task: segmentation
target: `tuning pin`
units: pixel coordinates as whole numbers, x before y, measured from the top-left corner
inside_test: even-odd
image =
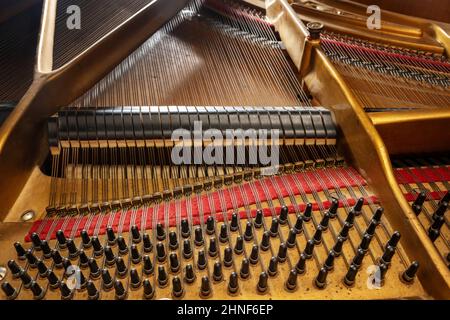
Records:
[[[224,263],[225,267],[231,267],[233,263],[233,252],[231,248],[230,247],[226,247],[224,250]]]
[[[272,222],[270,230],[270,234],[272,237],[276,237],[278,234],[278,232],[279,222],[277,218],[273,218],[272,221]]]
[[[185,259],[190,259],[192,256],[193,252],[191,247],[191,243],[189,239],[184,239],[183,244],[183,255]]]
[[[222,268],[222,264],[218,261],[216,261],[214,265],[213,272],[213,279],[217,282],[222,281],[223,277]]]
[[[258,229],[262,227],[263,223],[263,211],[259,209],[256,212],[256,216],[254,220],[254,227]]]
[[[333,250],[331,250],[328,255],[326,259],[324,264],[324,268],[328,270],[329,271],[331,271],[334,267],[335,254]]]
[[[80,233],[80,234],[82,241],[83,248],[87,249],[91,247],[92,246],[90,237],[88,233],[84,228]]]
[[[114,247],[117,242],[117,240],[114,231],[112,227],[108,227],[106,230],[107,236],[107,241],[109,246]]]
[[[127,293],[121,281],[119,280],[115,280],[114,284],[115,294],[115,298],[118,300],[124,300],[126,297]]]
[[[208,297],[211,293],[211,287],[209,279],[207,276],[203,276],[205,277],[202,277],[201,286],[200,295],[204,297]]]
[[[243,242],[243,238],[240,236],[239,235],[236,239],[236,243],[235,245],[234,252],[238,255],[242,254],[244,249],[243,246],[244,246]]]
[[[172,230],[169,234],[169,248],[172,250],[176,250],[178,247],[178,241],[177,234],[173,231]]]
[[[258,283],[257,286],[257,290],[261,293],[263,293],[267,291],[268,276],[266,272],[262,272],[259,277]]]
[[[104,249],[105,257],[105,263],[107,266],[111,266],[115,265],[116,257],[112,249],[109,245],[106,245]]]
[[[439,202],[438,205],[439,205],[444,202],[445,202],[449,203],[450,201],[450,191],[447,191],[446,193]]]
[[[178,276],[174,276],[172,280],[172,294],[174,298],[179,298],[183,296],[184,292],[181,280],[180,279]]]
[[[302,253],[296,265],[296,269],[298,274],[302,274],[305,273],[306,267],[306,262],[307,258],[305,254],[303,253]]]
[[[195,232],[194,230],[195,236],[194,242],[197,246],[201,246],[205,243],[204,242],[202,231],[200,227],[196,227]]]
[[[196,277],[194,272],[193,267],[191,264],[187,264],[185,268],[185,276],[184,278],[187,283],[190,283],[194,282]]]
[[[103,247],[100,242],[97,236],[93,236],[91,239],[92,246],[94,251],[94,255],[95,257],[99,257],[102,256],[103,252]]]
[[[376,226],[377,225],[381,222],[381,218],[383,214],[384,210],[382,207],[379,207],[375,212],[372,218],[372,222],[375,222]]]
[[[263,234],[260,246],[260,249],[263,251],[267,251],[270,247],[270,235],[269,231],[265,231]]]
[[[69,253],[69,257],[70,259],[74,259],[78,257],[79,253],[78,249],[75,244],[73,239],[69,238],[66,243]]]
[[[42,278],[46,278],[48,276],[49,270],[46,265],[43,261],[38,259],[37,263],[37,267],[39,275]]]
[[[380,281],[380,285],[383,286],[385,278],[386,275],[388,270],[388,266],[385,264],[382,263],[378,265],[380,272],[379,271]]]
[[[148,233],[144,233],[142,239],[143,237],[143,249],[145,253],[151,253],[153,248],[153,244],[152,243],[150,237]]]
[[[326,212],[323,217],[319,224],[321,227],[322,231],[324,231],[328,229],[329,221],[331,217],[331,214],[328,212]]]
[[[228,292],[231,294],[235,294],[239,289],[238,280],[238,276],[236,272],[232,272],[230,275],[230,277],[228,287]]]
[[[52,258],[51,257],[51,248],[49,246],[47,241],[46,240],[42,240],[41,243],[41,249],[43,253],[43,257],[46,259]]]
[[[300,234],[302,232],[303,228],[303,217],[301,215],[297,215],[297,219],[295,225],[293,229],[296,232],[294,233]]]
[[[294,228],[291,228],[288,236],[287,243],[286,243],[289,248],[293,248],[296,244],[296,236],[297,234]]]
[[[93,258],[91,256],[88,263],[90,271],[90,278],[94,280],[99,278],[101,274],[101,271],[98,266],[97,261]]]
[[[120,256],[116,258],[116,269],[119,276],[120,277],[122,278],[125,277],[128,271],[128,269],[122,257],[120,257]]]
[[[160,265],[158,267],[158,283],[161,288],[167,286],[168,282],[168,277],[166,272],[164,266]]]
[[[268,269],[268,274],[273,277],[274,276],[277,274],[278,270],[278,258],[273,256],[270,260],[269,266]]]
[[[130,284],[133,289],[136,289],[140,287],[142,283],[137,270],[135,268],[131,268],[130,271]]]
[[[279,223],[283,225],[286,224],[288,216],[289,211],[288,207],[284,205],[284,206],[281,207],[279,217]]]
[[[359,269],[362,263],[363,259],[365,255],[365,252],[360,248],[358,248],[355,256],[352,261],[352,264]]]
[[[441,217],[436,217],[438,218],[434,220],[433,223],[428,230],[428,235],[430,239],[430,240],[434,242],[439,236],[440,234],[440,230],[442,227],[445,221],[444,217],[443,216]]]
[[[210,238],[209,247],[209,255],[212,257],[216,257],[218,253],[217,240],[213,237]]]
[[[249,274],[249,260],[246,258],[245,257],[242,261],[240,272],[240,276],[243,280],[244,279],[248,278]]]
[[[208,216],[206,223],[206,233],[209,235],[213,235],[215,232],[215,221],[213,217],[212,216]]]
[[[172,273],[178,273],[179,269],[180,269],[180,265],[177,254],[173,252],[169,255],[170,268]]]
[[[105,291],[109,291],[113,286],[113,283],[112,278],[110,274],[108,268],[107,270],[106,268],[102,270],[101,273],[103,288]]]
[[[198,253],[197,265],[200,270],[202,270],[206,268],[207,262],[204,250],[199,250]]]
[[[239,229],[238,222],[238,215],[237,213],[233,213],[231,219],[230,230],[233,232],[237,231]]]
[[[56,268],[60,268],[64,265],[62,265],[63,259],[59,251],[55,249],[52,249],[52,254],[51,252],[52,258]]]
[[[41,240],[39,236],[35,231],[31,236],[31,240],[33,244],[33,246],[36,251],[39,251],[41,248]]]
[[[251,241],[253,238],[253,232],[252,225],[250,221],[247,221],[246,226],[245,232],[244,235],[244,239],[247,241]]]
[[[160,242],[161,241],[165,240],[166,236],[166,235],[163,225],[160,223],[158,223],[157,226],[157,238]]]
[[[137,264],[141,262],[142,261],[142,257],[140,253],[139,252],[137,245],[133,243],[131,246],[131,259],[133,264]]]
[[[65,276],[67,276],[69,271],[73,270],[73,267],[69,259],[65,258],[63,258],[62,261],[62,265],[65,271]]]
[[[315,247],[315,243],[313,239],[309,239],[311,240],[308,240],[305,247],[304,252],[306,258],[309,259],[312,257],[314,248]]]
[[[313,238],[315,245],[319,245],[322,241],[322,232],[323,230],[321,225],[319,224],[313,236]]]
[[[360,244],[359,247],[361,249],[366,253],[368,251],[370,243],[371,243],[372,237],[372,236],[368,234],[364,234]]]
[[[15,242],[14,245],[17,254],[17,258],[20,260],[25,260],[26,258],[26,251],[23,247],[20,242]]]
[[[19,277],[21,280],[25,288],[30,288],[32,280],[32,279],[28,273],[25,270],[21,269],[21,271],[19,275]]]
[[[153,273],[153,265],[149,256],[148,255],[144,255],[143,260],[143,272],[147,275],[149,275]]]
[[[361,213],[362,208],[364,204],[364,197],[363,199],[362,197],[358,199],[355,205],[352,210],[354,212],[355,216],[359,216]]]
[[[94,282],[92,280],[88,280],[86,287],[87,286],[88,299],[91,300],[98,300],[99,298],[99,292],[95,286]]]
[[[160,263],[164,262],[166,258],[166,253],[164,244],[162,242],[158,242],[156,246],[157,258]]]
[[[344,223],[345,226],[346,224],[349,229],[354,225],[355,215],[354,211],[352,210],[350,210],[345,221],[345,225]]]
[[[85,289],[87,285],[87,280],[84,275],[82,271],[79,269],[75,272],[78,272],[78,283],[79,287],[78,288],[80,291]]]
[[[339,236],[335,244],[332,249],[334,253],[335,257],[339,257],[342,252],[343,245],[345,240],[341,237]]]
[[[220,230],[219,241],[222,243],[226,243],[228,240],[228,233],[227,226],[226,224],[222,224]]]
[[[18,292],[15,288],[11,286],[11,284],[5,281],[5,282],[2,283],[1,287],[4,293],[8,300],[13,300],[18,296]]]
[[[56,275],[53,271],[54,270],[49,270],[49,272],[47,276],[48,282],[49,280],[49,285],[52,290],[54,290],[60,287],[61,282],[60,281]]]
[[[359,268],[353,264],[351,264],[344,278],[344,282],[347,286],[351,287],[354,285],[356,276]]]
[[[181,220],[181,234],[183,238],[188,238],[190,235],[190,229],[188,220],[185,218]]]
[[[141,234],[137,225],[133,225],[131,228],[132,240],[133,243],[137,244],[141,242],[142,238]]]
[[[37,265],[37,259],[35,255],[33,254],[32,249],[28,249],[25,255],[28,263],[31,268],[35,268]]]
[[[283,242],[281,242],[279,247],[278,254],[277,256],[279,261],[280,262],[282,263],[286,261],[287,257],[287,245]]]
[[[148,300],[152,299],[154,295],[154,290],[149,279],[145,279],[143,280],[144,294],[144,298]]]
[[[292,269],[289,274],[289,276],[285,284],[287,289],[291,291],[295,290],[297,286],[297,271],[294,269]]]
[[[10,270],[13,277],[13,278],[17,278],[20,274],[21,273],[21,269],[19,265],[13,260],[9,260],[7,263],[7,265]]]
[[[419,215],[422,210],[422,208],[427,196],[426,197],[426,192],[420,192],[415,200],[412,205],[412,209],[415,214],[418,215]]]
[[[367,228],[365,232],[365,234],[370,235],[368,236],[373,237],[375,233],[377,225],[377,223],[376,222],[372,220],[368,227]]]
[[[351,229],[351,225],[347,222],[345,222],[339,234],[339,237],[345,240],[348,238],[350,227]]]
[[[67,283],[63,282],[60,286],[61,298],[64,300],[70,300],[73,298],[74,292],[73,290],[68,287]]]
[[[315,284],[317,288],[322,289],[326,287],[326,278],[327,280],[328,271],[326,268],[322,267],[320,270],[318,275],[315,280]]]
[[[443,218],[446,211],[448,207],[448,202],[441,202],[435,212],[433,213],[432,218],[434,220],[436,220],[440,218]]]
[[[396,251],[394,247],[389,246],[387,247],[386,247],[384,252],[381,258],[380,259],[380,263],[384,264],[388,267]]]
[[[415,261],[402,273],[401,278],[404,282],[411,283],[414,279],[418,270],[419,266],[419,262],[417,261]]]
[[[253,245],[249,259],[250,263],[255,264],[257,264],[259,257],[259,252],[258,247],[257,245]]]
[[[56,237],[60,248],[62,249],[66,248],[66,241],[67,241],[63,231],[62,230],[58,230],[56,234]]]
[[[311,220],[312,214],[312,208],[313,208],[311,203],[307,203],[309,204],[306,204],[305,212],[303,214],[303,219],[305,222],[309,222]]]
[[[335,218],[337,215],[337,211],[339,207],[339,200],[334,198],[331,201],[330,207],[328,211],[330,218]]]
[[[392,235],[386,246],[390,246],[395,248],[397,245],[401,237],[401,236],[400,232],[396,231],[392,234]]]

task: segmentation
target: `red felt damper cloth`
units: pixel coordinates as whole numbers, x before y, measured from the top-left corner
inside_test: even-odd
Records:
[[[173,226],[176,222],[176,211],[178,207],[181,219],[188,216],[188,205],[191,209],[194,225],[199,223],[200,214],[198,201],[201,201],[202,214],[206,217],[212,213],[214,208],[216,213],[228,212],[235,207],[242,208],[245,204],[252,205],[258,202],[265,202],[270,199],[289,196],[289,190],[295,195],[308,194],[334,188],[354,187],[366,184],[365,180],[352,168],[328,168],[320,170],[266,178],[219,191],[211,192],[210,196],[204,195],[162,204],[158,206],[157,221],[163,223],[165,211],[169,215],[168,219]],[[94,216],[94,218],[88,216],[84,217],[77,217],[40,220],[35,222],[26,237],[26,241],[30,241],[30,235],[36,231],[44,240],[50,232],[50,239],[54,239],[56,231],[62,230],[69,236],[74,235],[78,236],[81,230],[86,229],[89,233],[93,233],[100,218],[100,234],[104,233],[111,215],[114,215],[113,227],[118,227],[123,214],[127,215],[123,223],[123,231],[127,231],[130,225],[131,211]],[[147,208],[147,220],[145,224],[148,229],[152,227],[154,207]],[[137,211],[135,225],[141,226],[142,209]],[[348,199],[349,205],[355,204],[353,200]],[[329,206],[328,202],[324,202],[324,207]],[[304,211],[304,203],[299,207]],[[267,210],[265,214],[271,214]],[[226,207],[222,208],[223,202]]]

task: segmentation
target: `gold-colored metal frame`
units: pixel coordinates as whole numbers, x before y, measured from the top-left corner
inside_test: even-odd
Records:
[[[424,112],[382,114],[370,115],[366,113],[346,82],[320,48],[320,40],[310,39],[308,30],[291,4],[284,0],[268,0],[267,5],[267,15],[276,28],[299,72],[299,77],[309,91],[321,104],[331,108],[339,125],[339,130],[344,140],[343,150],[352,163],[364,175],[380,198],[389,215],[390,224],[402,233],[404,238],[403,245],[412,258],[425,262],[420,269],[419,276],[426,290],[436,298],[450,298],[450,272],[426,234],[403,195],[395,178],[390,159],[390,153],[399,154],[411,151],[441,151],[450,149],[448,143],[450,113],[448,109]],[[408,146],[403,146],[405,141],[413,140]],[[447,124],[447,132],[442,131]],[[336,3],[332,0],[323,2]],[[397,137],[390,140],[393,134]],[[450,42],[447,37],[447,47]]]

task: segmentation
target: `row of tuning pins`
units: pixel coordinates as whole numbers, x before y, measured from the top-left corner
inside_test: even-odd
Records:
[[[102,289],[108,291],[114,288],[117,299],[126,298],[126,289],[120,280],[113,277],[107,268],[100,268],[97,259],[103,257],[107,267],[115,266],[117,277],[124,279],[129,274],[131,280],[130,284],[132,288],[144,287],[144,295],[150,299],[154,291],[148,278],[141,280],[136,267],[129,268],[123,256],[129,253],[133,265],[143,262],[143,273],[148,275],[153,273],[153,265],[149,254],[154,249],[149,236],[145,232],[142,236],[137,226],[132,226],[131,230],[133,243],[129,246],[123,236],[116,236],[112,228],[107,228],[107,243],[103,246],[97,236],[90,237],[86,230],[81,231],[81,248],[78,248],[73,239],[67,239],[63,231],[59,230],[56,234],[58,249],[51,249],[46,240],[41,240],[37,234],[33,233],[31,237],[33,247],[27,250],[17,241],[14,245],[19,260],[25,260],[30,268],[37,269],[39,278],[48,280],[50,290],[61,290],[61,299],[68,300],[73,298],[75,289],[59,278],[56,274],[54,269],[64,269],[64,279],[68,279],[73,274],[77,282],[76,290],[81,291],[87,290],[89,299],[99,299],[100,291],[96,287],[94,281],[101,278]],[[29,273],[14,260],[9,260],[8,265],[13,277],[21,280],[24,288],[31,290],[35,299],[42,299],[45,295],[45,289],[31,277]],[[11,283],[5,282],[1,286],[8,299],[15,299],[18,294],[18,290],[12,287]],[[41,259],[36,257],[33,251],[42,251]],[[85,250],[92,248],[93,256],[89,257]],[[82,269],[89,269],[89,277],[85,276]],[[137,244],[142,241],[142,254],[140,253]],[[113,253],[112,247],[117,246],[118,254]],[[48,267],[45,260],[50,260],[52,267]],[[67,251],[67,257],[63,256],[64,251]]]
[[[44,259],[52,259],[55,267],[69,270],[72,265],[70,261],[78,258],[81,268],[89,268],[89,281],[79,269],[80,289],[87,289],[89,298],[94,300],[100,295],[93,281],[101,277],[103,290],[115,289],[117,299],[126,297],[125,287],[118,279],[113,280],[108,269],[100,269],[95,258],[104,255],[106,266],[115,266],[119,278],[130,275],[131,287],[135,289],[144,286],[144,298],[153,298],[154,290],[148,278],[141,280],[135,268],[129,269],[121,256],[130,253],[133,264],[143,263],[143,272],[147,275],[153,274],[154,268],[149,254],[154,249],[148,233],[141,234],[137,226],[131,226],[132,243],[129,247],[122,236],[116,237],[112,228],[107,228],[107,244],[102,246],[97,236],[90,237],[84,229],[81,233],[82,248],[79,250],[72,239],[67,239],[61,230],[56,233],[59,248],[68,250],[68,258],[63,258],[59,250],[50,248],[46,240],[41,240],[37,234],[31,235],[34,249],[42,251]],[[279,225],[287,223],[288,207],[282,207],[277,218],[273,218],[269,229],[264,232],[259,246],[255,244],[248,258],[243,258],[239,273],[231,272],[228,284],[228,292],[233,295],[239,290],[238,279],[249,278],[250,266],[258,263],[260,250],[267,251],[270,247],[270,238],[278,236]],[[267,271],[260,274],[257,288],[261,293],[266,291],[268,278],[277,274],[278,263],[286,261],[287,249],[296,245],[296,236],[302,232],[304,223],[312,219],[312,205],[308,204],[303,215],[298,215],[294,227],[290,230],[286,243],[282,242],[279,246],[277,256],[271,258]],[[309,239],[295,267],[290,273],[285,285],[288,290],[296,289],[297,275],[305,273],[306,260],[312,259],[314,247],[322,243],[322,232],[328,228],[329,221],[337,215],[338,202],[334,200],[318,225],[313,237]],[[325,288],[327,275],[333,268],[334,259],[342,253],[342,246],[347,239],[355,217],[360,214],[364,199],[359,199],[354,207],[349,213],[334,245],[318,274],[315,281],[317,288]],[[74,291],[69,289],[66,283],[60,281],[52,270],[41,260],[35,257],[31,249],[25,250],[19,242],[15,246],[19,259],[26,259],[31,268],[37,268],[40,277],[48,279],[50,288],[55,289],[60,288],[62,299],[71,299]],[[352,286],[375,231],[376,227],[380,222],[383,211],[380,207],[375,213],[364,235],[344,280],[348,286]],[[164,263],[168,255],[170,272],[177,273],[180,268],[179,256],[173,252],[167,255],[164,243],[166,239],[166,230],[160,222],[156,228],[156,258],[159,263]],[[249,220],[242,235],[237,236],[234,248],[226,247],[223,254],[223,265],[232,266],[234,254],[239,255],[244,252],[244,241],[250,241],[254,238],[252,225]],[[7,263],[13,275],[21,279],[25,287],[31,289],[36,300],[43,297],[43,289],[12,259]],[[384,278],[401,236],[397,231],[391,237],[380,260],[381,277]],[[174,297],[181,297],[183,293],[182,279],[189,284],[195,281],[195,273],[193,264],[186,264],[183,279],[175,275],[172,279],[172,293]],[[208,256],[212,258],[217,257],[219,248],[215,237],[210,237],[208,251],[199,250],[196,267],[201,270],[206,268]],[[180,229],[183,239],[181,252],[185,259],[190,259],[193,254],[190,240],[190,228],[187,219],[182,219]],[[218,240],[223,243],[228,242],[229,232],[239,231],[239,215],[234,213],[229,224],[221,224]],[[159,265],[157,269],[157,282],[159,287],[167,287],[169,278],[164,266]],[[414,262],[402,275],[403,280],[411,283],[418,269],[418,263]],[[210,279],[206,276],[201,279],[200,294],[206,298],[211,292]],[[201,228],[197,225],[194,229],[194,244],[201,247],[205,241]],[[168,235],[169,250],[176,250],[179,246],[177,234],[172,230]],[[219,281],[223,278],[221,261],[216,261],[213,270],[214,281]],[[215,235],[216,222],[210,215],[206,221],[206,234]],[[1,286],[8,298],[15,298],[17,291],[7,282]],[[257,229],[262,227],[264,218],[262,211],[258,211],[253,223]],[[92,247],[94,257],[88,258],[84,250]],[[114,254],[111,248],[117,244],[118,256]],[[142,255],[137,246],[142,240]]]
[[[437,204],[437,209],[433,213],[431,217],[431,224],[428,230],[428,235],[430,239],[434,242],[440,235],[440,231],[445,222],[445,214],[449,206],[450,196],[450,191],[447,191],[446,193]],[[412,205],[412,209],[414,213],[418,216],[422,212],[424,204],[427,198],[426,192],[420,192]]]

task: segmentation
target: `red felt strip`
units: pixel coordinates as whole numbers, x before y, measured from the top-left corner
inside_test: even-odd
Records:
[[[427,167],[425,168],[399,168],[395,170],[395,174],[397,181],[401,184],[407,184],[424,183],[437,182],[450,181],[450,171],[448,168],[440,167],[435,168],[433,167]]]

